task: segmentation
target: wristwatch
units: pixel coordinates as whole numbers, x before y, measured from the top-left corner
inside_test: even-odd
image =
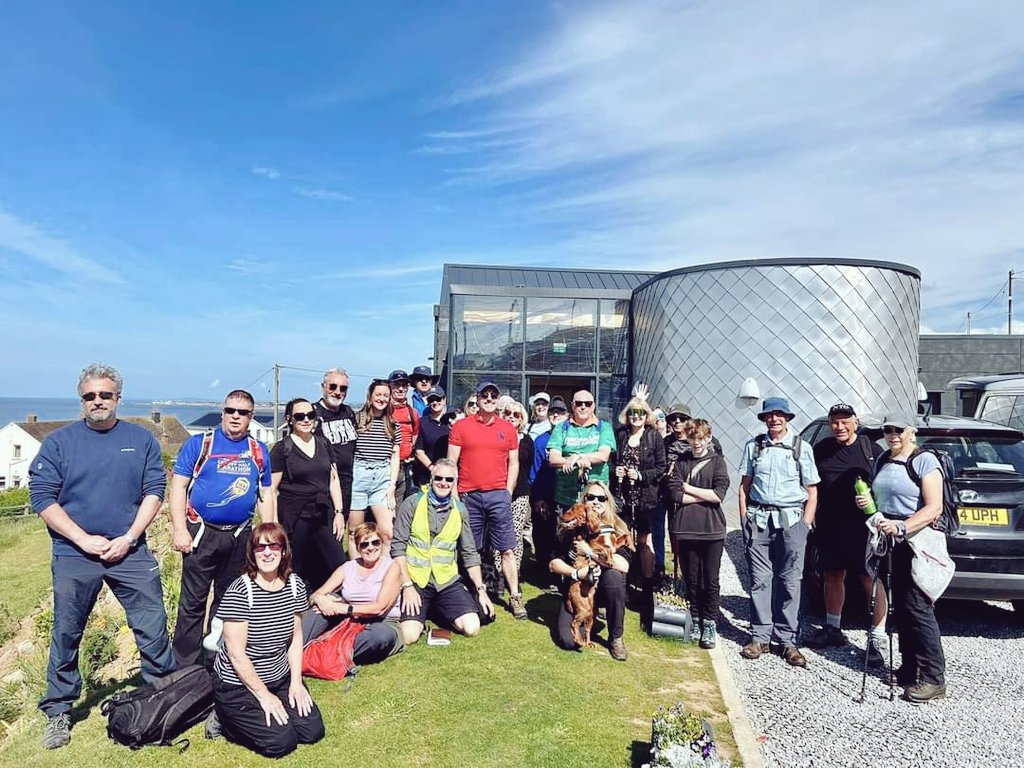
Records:
[[[127,532],[124,536],[128,541],[129,549],[135,549],[138,543],[138,538],[131,538]]]

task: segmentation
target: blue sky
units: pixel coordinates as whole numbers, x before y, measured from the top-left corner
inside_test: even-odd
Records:
[[[432,351],[432,314],[445,262],[658,269],[729,259],[789,256],[873,258],[908,263],[923,270],[923,327],[936,332],[960,331],[970,310],[974,329],[1004,331],[1007,270],[1024,268],[1024,36],[1024,5],[1008,2],[856,3],[587,2],[525,3],[65,3],[41,1],[0,6],[0,318],[3,324],[5,381],[0,396],[56,396],[71,392],[78,369],[99,358],[122,368],[130,397],[218,396],[234,385],[265,392],[273,362],[316,369],[345,365],[360,389],[368,377],[426,362]],[[288,371],[282,394],[313,393],[317,376]]]

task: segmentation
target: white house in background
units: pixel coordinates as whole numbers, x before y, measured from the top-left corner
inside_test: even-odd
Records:
[[[72,421],[40,421],[32,414],[23,422],[11,422],[0,429],[0,490],[26,486],[28,482],[29,468],[40,448],[43,439],[58,428],[68,425]],[[148,429],[160,441],[162,451],[174,456],[189,434],[175,417],[161,417],[156,413],[156,422],[152,418],[130,417],[123,419]]]
[[[251,436],[268,445],[276,442],[273,425],[273,415],[268,413],[255,413],[250,423],[248,432]],[[222,416],[220,412],[212,411],[199,417],[185,426],[190,435],[202,434],[221,425]]]

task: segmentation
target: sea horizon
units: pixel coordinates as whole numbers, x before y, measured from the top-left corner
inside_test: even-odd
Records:
[[[40,421],[56,421],[75,420],[82,417],[81,402],[75,398],[17,397],[0,397],[0,428],[11,422],[25,422],[30,414]],[[163,416],[173,416],[186,425],[207,413],[220,410],[222,401],[185,400],[132,398],[123,400],[118,408],[118,414],[123,417],[150,417],[155,410]],[[257,410],[268,414],[273,412],[272,404],[266,403],[257,403]]]

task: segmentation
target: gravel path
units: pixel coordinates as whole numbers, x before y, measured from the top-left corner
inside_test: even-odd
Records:
[[[725,624],[720,630],[723,651],[768,766],[787,768],[792,766],[824,768],[841,767],[921,766],[931,768],[1024,766],[1024,624],[1007,603],[940,602],[938,616],[947,662],[948,698],[925,705],[914,705],[899,698],[902,689],[895,687],[896,700],[890,703],[881,671],[869,672],[865,703],[859,702],[865,630],[843,628],[852,645],[817,652],[803,648],[809,666],[805,669],[791,668],[776,654],[752,661],[741,658],[738,651],[748,640],[749,607],[747,570],[739,530],[729,534],[721,572],[722,608]],[[894,662],[899,665],[898,644]]]

